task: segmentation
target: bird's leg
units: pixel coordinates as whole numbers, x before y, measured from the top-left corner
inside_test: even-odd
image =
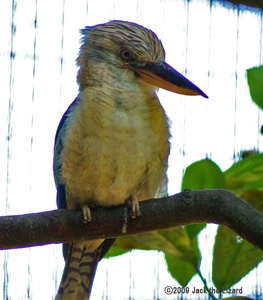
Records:
[[[133,219],[139,216],[140,216],[140,212],[139,203],[136,196],[130,196],[127,201],[126,201],[129,206],[131,206],[132,209],[131,216]]]
[[[87,204],[83,204],[81,207],[83,214],[83,223],[87,223],[91,221],[91,214],[89,206]]]

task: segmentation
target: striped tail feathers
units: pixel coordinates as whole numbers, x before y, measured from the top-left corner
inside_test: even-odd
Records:
[[[98,262],[101,258],[101,253],[103,246],[102,240],[85,242],[78,243],[74,243],[70,245],[62,278],[56,300],[88,300],[90,297],[93,282]]]

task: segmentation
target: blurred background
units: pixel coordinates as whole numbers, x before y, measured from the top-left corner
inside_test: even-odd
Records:
[[[209,96],[208,100],[201,97],[186,97],[161,90],[157,94],[171,121],[172,127],[172,149],[169,161],[169,195],[180,192],[182,177],[187,166],[198,160],[207,158],[211,159],[224,171],[240,159],[240,151],[247,150],[263,151],[263,139],[259,132],[263,119],[263,114],[251,100],[245,70],[262,64],[262,34],[263,19],[261,1],[247,1],[252,7],[244,6],[246,1],[231,3],[222,1],[190,0],[56,0],[12,0],[0,2],[0,97],[1,101],[0,118],[0,215],[13,215],[40,212],[56,209],[56,193],[52,171],[53,150],[55,133],[61,116],[78,94],[75,60],[78,54],[80,34],[79,29],[115,19],[135,22],[154,31],[161,40],[166,51],[166,61],[198,86]],[[134,250],[121,256],[105,259],[100,263],[96,275],[91,299],[208,299],[208,295],[165,295],[164,286],[180,287],[179,283],[167,271],[163,252]],[[47,245],[47,246],[27,248],[0,252],[0,299],[54,299],[64,266],[61,245]],[[217,225],[208,225],[198,236],[202,258],[201,269],[209,287],[214,287],[211,277],[213,244]],[[243,289],[243,296],[248,295],[262,299],[263,268],[261,264],[234,286]],[[187,285],[190,289],[204,287],[197,274]]]

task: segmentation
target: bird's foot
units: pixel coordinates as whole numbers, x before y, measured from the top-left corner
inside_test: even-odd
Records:
[[[127,200],[127,204],[132,208],[131,217],[134,219],[139,216],[140,216],[140,212],[139,203],[136,196],[132,196]]]
[[[91,214],[89,206],[87,204],[83,204],[81,207],[81,208],[83,215],[83,223],[87,223],[91,221],[92,217],[91,219]]]

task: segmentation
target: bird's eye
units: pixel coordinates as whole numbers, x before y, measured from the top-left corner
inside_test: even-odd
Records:
[[[133,53],[130,51],[126,49],[123,49],[121,52],[121,54],[122,58],[128,61],[133,59],[134,57]]]

